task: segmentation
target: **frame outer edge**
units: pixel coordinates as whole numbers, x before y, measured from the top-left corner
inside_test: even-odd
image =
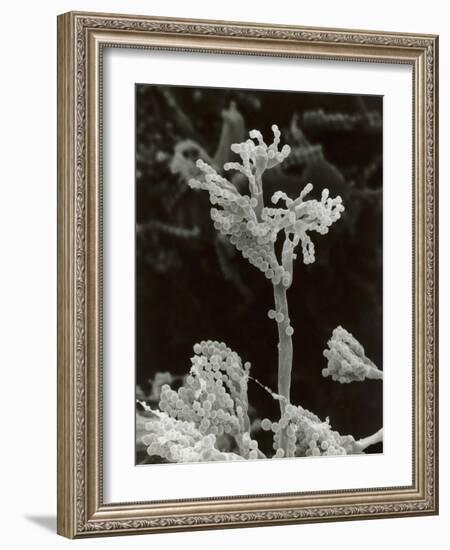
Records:
[[[197,529],[211,529],[263,525],[434,514],[438,513],[437,380],[437,298],[438,270],[437,197],[438,36],[335,29],[315,29],[254,23],[221,22],[78,12],[71,12],[58,16],[58,524],[58,533],[69,538]],[[423,299],[426,312],[421,356],[425,383],[421,395],[422,411],[420,421],[423,454],[419,474],[421,490],[413,499],[350,504],[340,503],[324,506],[263,511],[249,507],[248,511],[173,514],[149,517],[144,505],[129,517],[120,505],[114,514],[108,508],[104,517],[96,517],[95,509],[99,503],[92,492],[98,471],[88,471],[96,459],[92,454],[92,442],[98,435],[87,415],[92,416],[92,389],[87,384],[95,379],[88,364],[97,353],[90,340],[94,327],[87,317],[90,309],[88,301],[93,298],[89,281],[92,270],[92,245],[96,238],[96,229],[89,225],[97,204],[89,178],[91,164],[87,162],[93,141],[86,134],[90,124],[86,98],[88,78],[87,31],[104,29],[117,33],[125,29],[137,34],[141,31],[172,36],[202,37],[208,35],[261,41],[314,42],[332,45],[334,51],[340,43],[355,49],[362,45],[370,48],[368,57],[381,60],[381,53],[384,47],[398,51],[398,58],[408,52],[421,57],[420,122],[415,128],[421,135],[420,162],[422,205],[421,253],[426,260],[419,271],[426,282]]]
[[[440,282],[439,277],[439,209],[439,97],[440,93],[439,84],[439,35],[434,38],[435,48],[435,63],[434,70],[435,102],[434,107],[435,119],[434,133],[435,155],[433,160],[435,171],[434,191],[435,193],[435,208],[434,212],[435,220],[435,320],[435,335],[436,339],[435,348],[435,402],[435,462],[434,466],[435,480],[435,505],[436,515],[439,515],[440,500],[439,453],[439,427],[440,423],[439,410],[439,304],[439,286]]]
[[[73,19],[69,13],[57,17],[57,94],[58,98],[57,109],[58,158],[57,167],[57,249],[58,253],[57,268],[57,435],[57,533],[68,538],[74,538],[76,534],[75,505],[76,484],[75,471],[75,444],[73,436],[75,432],[75,421],[74,408],[76,404],[75,385],[74,340],[73,336],[74,322],[73,318],[74,308],[74,267],[73,263],[74,249],[74,221],[73,192],[75,185],[73,166],[75,143],[74,87],[71,81],[74,66],[73,35]]]
[[[431,412],[433,420],[433,441],[434,445],[433,462],[434,489],[433,496],[433,507],[435,515],[439,515],[440,502],[439,467],[439,92],[439,35],[434,35],[433,40],[433,123],[430,129],[432,139],[433,155],[431,159],[433,173],[432,188],[430,192],[433,197],[433,208],[430,214],[432,219],[428,220],[431,225],[434,221],[433,242],[433,287],[432,306],[433,316],[431,329],[433,340],[433,355],[432,359],[434,368],[433,387],[432,387],[434,398],[433,408]]]

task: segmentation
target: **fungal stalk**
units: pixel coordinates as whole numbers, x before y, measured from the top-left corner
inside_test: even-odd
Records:
[[[293,357],[293,347],[292,336],[294,331],[289,318],[287,291],[292,284],[297,246],[301,243],[303,262],[309,264],[315,262],[315,248],[310,236],[311,232],[326,234],[333,223],[339,219],[344,208],[340,197],[330,198],[328,190],[324,188],[320,200],[305,199],[314,187],[308,183],[295,199],[280,191],[275,192],[271,198],[272,206],[264,206],[263,175],[265,171],[278,167],[290,155],[290,147],[286,145],[279,149],[281,134],[277,126],[273,124],[272,129],[274,136],[273,142],[268,146],[264,141],[262,135],[257,129],[249,132],[249,139],[244,142],[231,145],[231,151],[240,157],[240,162],[226,162],[223,167],[224,171],[235,171],[245,176],[248,183],[248,194],[241,193],[231,179],[226,179],[202,159],[197,160],[197,166],[203,176],[189,180],[190,187],[208,191],[212,207],[210,212],[215,228],[231,242],[251,264],[258,268],[273,285],[274,299],[274,309],[269,310],[268,316],[277,323],[278,335],[278,394],[283,397],[280,401],[281,416],[285,413],[286,404],[290,404],[290,392]],[[274,245],[281,236],[282,241],[281,254],[277,255]],[[282,446],[286,447],[286,436],[282,433]]]

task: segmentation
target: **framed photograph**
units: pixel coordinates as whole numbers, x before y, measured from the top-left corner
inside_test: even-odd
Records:
[[[438,510],[437,327],[437,107],[438,85],[437,36],[71,12],[58,17],[58,533],[71,538],[92,536],[437,514]]]

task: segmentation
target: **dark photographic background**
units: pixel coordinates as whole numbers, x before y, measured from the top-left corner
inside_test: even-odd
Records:
[[[321,370],[327,365],[322,353],[334,327],[341,325],[353,334],[365,348],[366,355],[382,368],[382,97],[334,94],[163,86],[139,84],[136,88],[136,370],[137,393],[142,399],[151,389],[150,381],[158,371],[184,376],[188,372],[194,343],[206,339],[223,341],[252,365],[251,375],[276,391],[277,363],[277,329],[266,313],[273,305],[272,284],[219,235],[210,220],[208,192],[191,190],[182,175],[172,173],[170,166],[176,145],[188,139],[195,145],[185,151],[187,163],[196,161],[195,143],[213,157],[219,144],[222,127],[222,111],[234,103],[245,121],[246,130],[260,129],[267,143],[272,143],[271,125],[277,123],[282,133],[281,144],[288,143],[292,149],[291,158],[282,165],[283,173],[266,172],[263,179],[266,205],[274,191],[280,189],[295,198],[309,181],[315,186],[311,197],[317,198],[326,186],[332,196],[341,195],[345,208],[342,218],[332,226],[328,235],[311,234],[316,247],[316,262],[305,266],[299,249],[288,297],[294,344],[291,401],[313,411],[324,420],[328,415],[334,430],[360,438],[377,431],[382,425],[382,382],[372,381],[343,385],[322,377]],[[251,417],[276,419],[279,415],[278,403],[254,383],[249,383]],[[381,452],[382,446],[369,447],[368,452]]]

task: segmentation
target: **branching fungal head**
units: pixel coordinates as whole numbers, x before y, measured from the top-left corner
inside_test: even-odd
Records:
[[[176,391],[165,385],[161,388],[159,408],[171,417],[182,421],[191,422],[202,435],[208,435],[221,436],[226,434],[235,439],[241,455],[250,458],[256,458],[258,444],[250,438],[250,421],[248,415],[248,401],[247,392],[249,363],[242,364],[241,358],[223,343],[214,341],[202,341],[194,346],[194,355],[191,360],[192,366],[183,386]]]
[[[229,162],[224,165],[224,170],[237,170],[246,176],[249,182],[249,187],[251,195],[257,199],[262,193],[262,176],[266,169],[270,169],[282,163],[289,155],[291,150],[289,145],[284,145],[280,152],[278,149],[281,133],[277,125],[272,125],[272,130],[274,134],[274,140],[272,144],[268,145],[264,142],[261,132],[257,130],[251,130],[249,133],[250,138],[244,142],[231,144],[231,150],[240,156],[242,163],[236,162]]]
[[[328,342],[328,349],[324,350],[323,355],[328,359],[328,366],[322,370],[322,374],[325,378],[329,376],[335,381],[342,383],[348,383],[356,381],[362,381],[367,378],[376,379],[382,379],[382,373],[371,360],[367,358],[363,347],[350,333],[340,326],[333,330],[332,336]]]
[[[265,171],[281,164],[289,155],[290,147],[286,144],[279,151],[280,132],[277,126],[273,124],[274,142],[268,146],[258,130],[252,130],[249,134],[251,139],[231,146],[231,150],[240,156],[241,162],[229,162],[224,165],[224,170],[235,170],[245,175],[249,184],[249,195],[241,194],[233,183],[217,173],[215,169],[201,159],[197,160],[197,166],[203,174],[203,178],[189,180],[191,188],[208,190],[211,204],[211,216],[215,228],[229,239],[249,262],[260,270],[275,285],[281,284],[288,288],[292,282],[292,270],[296,247],[301,241],[304,263],[312,263],[315,259],[314,245],[309,234],[311,232],[326,234],[333,223],[339,219],[344,208],[340,197],[330,198],[328,190],[324,188],[320,202],[314,199],[304,200],[305,196],[312,190],[312,185],[308,184],[296,199],[292,199],[280,190],[272,195],[272,202],[275,206],[280,200],[284,201],[285,207],[265,207],[263,203],[263,187],[262,176]],[[275,253],[275,243],[280,232],[284,232],[284,242],[280,260]]]

